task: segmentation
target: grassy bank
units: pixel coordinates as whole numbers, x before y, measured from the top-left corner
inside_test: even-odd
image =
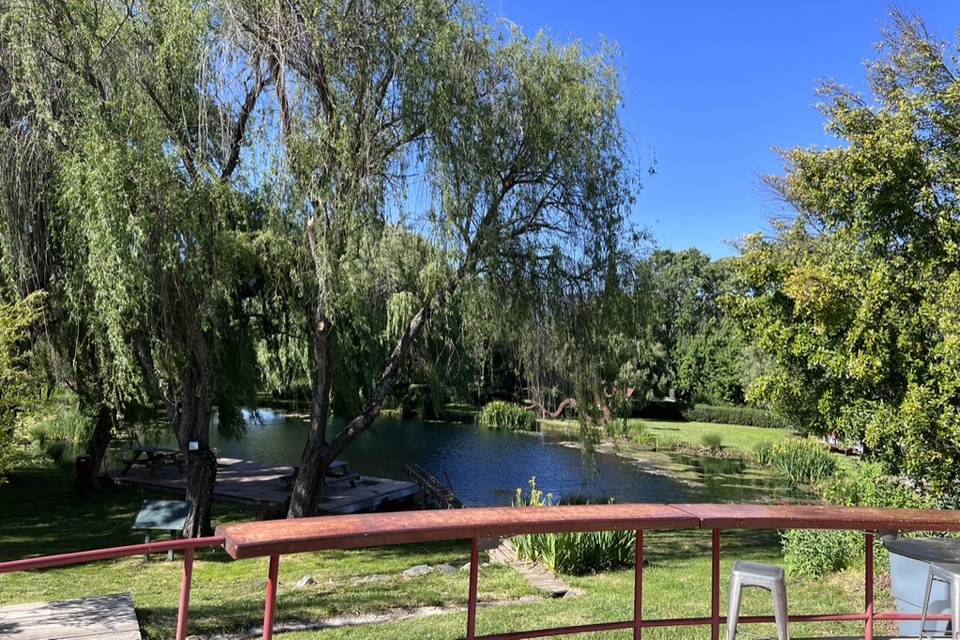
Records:
[[[767,428],[717,423],[628,419],[627,424],[632,433],[642,432],[667,441],[680,442],[695,446],[702,446],[705,436],[719,436],[723,447],[748,453],[757,445],[764,442],[774,442],[787,437],[790,433],[787,429]],[[574,433],[579,430],[576,421],[542,420],[539,425],[545,430]]]
[[[468,560],[468,547],[458,542],[286,556],[281,560],[278,623],[312,621],[333,616],[404,610],[419,606],[453,606],[465,604],[468,578],[463,572],[448,577],[435,574],[421,578],[404,578],[400,572],[414,565],[448,563],[458,567]],[[0,487],[0,555],[3,559],[140,542],[139,534],[128,529],[143,496],[139,490],[119,488],[103,491],[87,498],[77,498],[69,484],[69,473],[48,469],[36,469],[15,474],[10,484]],[[181,565],[158,556],[148,564],[139,557],[61,569],[0,576],[0,604],[56,600],[129,591],[133,596],[146,638],[171,638],[175,618]],[[204,637],[213,634],[245,634],[259,624],[262,613],[266,560],[232,562],[221,552],[201,553],[195,566],[191,612],[191,632]],[[648,533],[645,548],[650,564],[645,573],[645,614],[650,617],[707,615],[709,606],[709,536],[704,531]],[[480,609],[478,632],[485,633],[631,617],[633,571],[626,570],[564,580],[584,593],[577,597]],[[386,637],[419,640],[462,637],[465,617],[461,612],[395,623],[323,631],[278,634],[285,639],[369,639]],[[862,598],[860,572],[855,571],[820,580],[790,579],[791,611],[811,613],[860,609]],[[734,559],[782,563],[775,532],[731,533],[724,538],[724,580]],[[536,594],[512,569],[486,566],[480,573],[480,601],[513,601]],[[857,631],[857,625],[797,626],[797,635]],[[766,597],[757,592],[747,598],[745,612],[760,613],[770,610]],[[217,507],[216,518],[222,521],[244,519],[253,515],[243,509]],[[650,630],[645,638],[690,638],[690,630]],[[301,590],[293,586],[303,575],[311,575],[317,583]]]

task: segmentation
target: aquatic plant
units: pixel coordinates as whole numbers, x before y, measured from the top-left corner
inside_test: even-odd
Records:
[[[820,482],[832,477],[836,470],[836,459],[830,452],[814,439],[810,438],[790,438],[772,445],[770,452],[770,465],[780,474],[795,484],[812,484]]]
[[[712,451],[720,451],[722,448],[722,436],[717,433],[706,433],[701,437],[701,441],[704,447]]]
[[[498,400],[494,400],[486,404],[477,415],[477,421],[482,426],[497,429],[505,429],[517,431],[536,431],[536,418],[532,412],[516,404]]]
[[[628,566],[634,564],[636,539],[634,531],[605,531],[601,532],[561,533],[526,535],[514,537],[512,542],[518,557],[529,561],[540,562],[554,573],[581,575]],[[553,508],[555,504],[552,493],[545,493],[536,487],[536,478],[532,477],[529,482],[529,493],[525,496],[521,488],[517,489],[513,506],[524,508]]]

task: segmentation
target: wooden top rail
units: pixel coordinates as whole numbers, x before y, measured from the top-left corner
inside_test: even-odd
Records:
[[[960,511],[908,509],[884,509],[795,505],[717,504],[608,504],[537,508],[510,507],[347,515],[289,520],[254,522],[221,526],[217,530],[229,555],[236,559],[333,549],[341,549],[444,540],[467,539],[539,533],[642,529],[836,529],[870,531],[960,531]]]
[[[686,529],[699,527],[699,519],[676,507],[660,504],[610,504],[531,508],[505,507],[328,516],[291,520],[254,522],[220,526],[216,534],[225,538],[224,548],[235,559],[332,549],[342,549],[419,542],[493,537],[518,534],[639,529]]]
[[[713,504],[684,504],[675,506],[700,519],[700,529],[800,529],[853,530],[873,532],[922,531],[960,531],[960,511],[942,510],[847,507],[804,505]]]

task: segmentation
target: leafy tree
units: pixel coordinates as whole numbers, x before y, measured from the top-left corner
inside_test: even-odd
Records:
[[[757,381],[751,393],[780,410],[802,428],[816,432],[837,431],[851,438],[864,438],[888,472],[905,474],[936,496],[958,495],[960,443],[960,391],[958,302],[960,298],[960,232],[956,188],[960,167],[960,101],[957,48],[935,40],[920,23],[896,12],[880,46],[881,57],[867,67],[872,101],[834,84],[822,88],[827,129],[843,142],[834,148],[795,149],[785,152],[786,174],[769,182],[797,210],[796,222],[778,224],[772,237],[748,236],[736,265],[740,291],[733,308],[757,346],[770,355],[774,367]]]
[[[570,272],[596,266],[617,239],[629,193],[619,118],[616,75],[605,52],[589,56],[578,46],[558,47],[545,39],[528,40],[518,32],[496,34],[478,19],[473,5],[426,0],[397,2],[234,2],[240,46],[259,55],[271,69],[281,149],[277,161],[290,168],[275,218],[282,223],[277,233],[293,251],[296,278],[305,284],[301,298],[310,310],[312,396],[311,425],[289,511],[293,517],[314,513],[330,462],[371,424],[395,387],[429,321],[442,313],[461,286],[477,278],[492,278],[514,266],[556,259]],[[356,286],[365,261],[377,252],[392,224],[432,237],[437,248],[419,268],[415,287],[379,287],[379,297],[391,299],[391,325],[401,329],[384,357],[352,359],[349,366],[369,367],[371,385],[351,385],[341,359],[355,344],[344,333],[371,304],[367,289]],[[345,392],[358,401],[359,409],[335,434],[328,434],[332,400]],[[405,195],[409,186],[424,194],[419,203]]]
[[[664,349],[672,378],[672,386],[681,400],[739,404],[744,401],[742,364],[744,356],[744,342],[735,323],[726,318],[722,303],[730,288],[731,266],[728,260],[713,260],[696,248],[679,252],[658,249],[638,266],[647,272],[651,282],[650,293],[654,300],[654,336]]]
[[[252,346],[241,303],[257,277],[251,236],[256,230],[256,213],[238,171],[244,151],[246,127],[265,83],[257,60],[217,56],[212,26],[223,22],[215,7],[172,1],[131,6],[96,0],[57,0],[27,5],[10,5],[2,17],[3,37],[11,51],[6,69],[11,94],[24,112],[21,125],[41,133],[50,156],[49,227],[62,248],[64,300],[74,326],[82,327],[83,348],[95,353],[97,387],[112,408],[149,399],[162,403],[188,463],[187,497],[194,505],[184,531],[193,536],[210,530],[210,506],[217,465],[209,446],[210,420],[216,404],[222,430],[238,426],[236,401],[253,389]],[[51,105],[48,92],[55,87],[59,99]]]

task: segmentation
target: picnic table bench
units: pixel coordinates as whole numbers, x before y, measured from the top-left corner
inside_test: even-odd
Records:
[[[145,466],[155,472],[157,468],[166,464],[177,464],[178,470],[182,470],[183,464],[183,458],[182,454],[179,450],[175,449],[159,447],[138,447],[133,450],[132,458],[128,460],[120,475],[124,475],[135,465]]]

